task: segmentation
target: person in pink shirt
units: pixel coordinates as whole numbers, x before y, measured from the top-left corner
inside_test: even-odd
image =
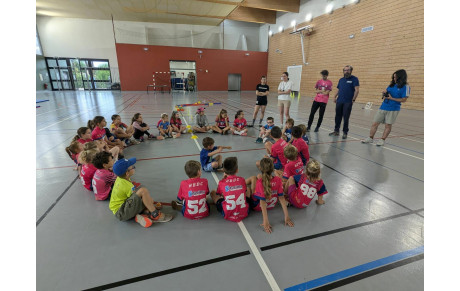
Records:
[[[246,136],[247,134],[248,129],[247,128],[247,122],[245,118],[244,120],[244,114],[243,110],[238,110],[235,116],[235,120],[234,121],[233,126],[230,130],[233,134],[238,135]]]
[[[294,126],[292,132],[293,140],[292,138],[291,144],[296,147],[298,152],[298,156],[302,159],[303,166],[305,166],[310,158],[309,149],[308,145],[302,137],[302,130],[300,126]]]
[[[300,175],[304,173],[303,168],[304,167],[301,159],[298,155],[298,153],[297,148],[291,145],[289,145],[284,148],[284,154],[288,161],[284,167],[284,171],[282,177],[283,181],[283,185],[285,184],[290,177],[296,175]]]
[[[98,151],[97,149],[92,149],[90,150],[86,150],[82,151],[79,157],[79,161],[80,160],[82,164],[82,168],[80,174],[80,178],[82,183],[85,188],[91,191],[93,191],[92,181],[94,174],[95,173],[97,169],[96,168],[93,164],[93,160]]]
[[[238,169],[238,161],[236,157],[228,157],[223,161],[224,175],[218,184],[217,190],[210,191],[211,197],[216,205],[217,211],[221,213],[226,220],[238,222],[248,216],[249,206],[246,200],[246,197],[251,195],[247,189],[246,180],[242,177],[236,176]]]
[[[67,147],[65,149],[70,158],[75,162],[76,166],[74,169],[74,170],[78,170],[80,173],[81,167],[81,165],[78,160],[79,155],[83,150],[83,144],[75,140],[71,142],[71,144]]]
[[[119,148],[119,153],[123,155],[123,151],[124,145],[122,141],[118,139],[116,139],[112,142],[107,138],[106,133],[105,127],[107,124],[104,117],[102,116],[96,116],[93,120],[89,120],[88,123],[88,128],[92,129],[91,138],[94,140],[101,140],[105,142],[110,149],[111,149],[116,146]]]
[[[172,127],[172,131],[177,133],[178,135],[187,133],[186,132],[186,126],[181,124],[183,123],[182,122],[180,117],[180,113],[177,111],[173,111],[171,116],[170,123]]]
[[[271,130],[270,136],[276,141],[272,146],[271,142],[266,142],[265,147],[272,160],[274,163],[275,175],[281,177],[283,172],[284,165],[288,162],[284,155],[284,149],[288,144],[282,137],[282,131],[278,126],[274,126]],[[259,160],[256,164],[260,170]]]
[[[207,179],[201,177],[201,163],[191,160],[185,163],[185,171],[189,179],[181,181],[181,182],[177,197],[177,201],[172,201],[171,204],[172,208],[176,210],[181,210],[184,217],[194,220],[204,218],[209,216],[209,206],[206,200],[206,198],[209,193],[208,183]]]
[[[86,127],[80,127],[77,131],[77,135],[75,136],[73,140],[75,140],[81,143],[81,144],[85,144],[86,142],[93,141],[93,140],[91,137],[92,133],[90,128]]]
[[[251,209],[255,211],[262,211],[263,219],[263,224],[261,224],[265,232],[270,233],[272,232],[272,227],[269,222],[268,217],[268,210],[273,209],[278,201],[280,201],[284,214],[285,220],[285,224],[293,228],[294,225],[289,216],[287,208],[287,203],[284,194],[282,179],[276,176],[272,176],[274,169],[273,161],[269,158],[263,158],[260,162],[260,166],[261,174],[248,178],[251,191],[251,195],[249,201]]]
[[[316,201],[317,204],[320,205],[324,204],[323,196],[328,193],[323,181],[320,177],[320,163],[314,160],[310,160],[306,167],[306,174],[297,175],[290,177],[286,185],[285,189],[285,193],[287,193],[287,198],[291,205],[297,208],[304,208],[308,206],[313,198],[317,195],[319,197]]]
[[[314,131],[318,132],[322,122],[327,103],[329,98],[329,94],[332,90],[332,82],[328,78],[328,73],[327,69],[320,72],[322,79],[318,80],[315,86],[316,91],[316,95],[313,102],[311,109],[307,128],[307,132],[309,132],[316,112],[319,108],[319,116],[318,120],[317,125]]]
[[[97,169],[93,177],[92,181],[93,191],[95,195],[95,200],[105,200],[110,197],[113,185],[117,177],[111,170],[115,161],[114,160],[111,153],[105,152],[103,151],[96,154],[93,160],[93,164]]]
[[[213,132],[215,133],[219,133],[223,135],[226,134],[228,134],[229,129],[230,131],[229,119],[227,115],[227,111],[225,109],[221,109],[220,113],[217,115],[215,120],[216,124],[213,126],[212,127]]]

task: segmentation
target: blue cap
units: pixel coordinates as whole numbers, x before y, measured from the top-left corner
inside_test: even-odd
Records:
[[[114,173],[118,176],[120,176],[126,173],[129,167],[135,164],[136,162],[136,158],[134,157],[135,158],[125,159],[120,159],[115,162],[113,166],[113,173]]]

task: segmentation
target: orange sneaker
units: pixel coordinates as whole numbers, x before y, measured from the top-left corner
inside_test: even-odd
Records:
[[[150,227],[153,224],[151,219],[150,219],[148,215],[142,214],[137,214],[135,217],[135,221],[141,225],[142,226],[146,228]]]

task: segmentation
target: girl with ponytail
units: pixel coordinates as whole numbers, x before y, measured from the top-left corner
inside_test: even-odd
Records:
[[[248,178],[246,182],[251,191],[249,202],[252,209],[256,211],[262,211],[263,219],[263,224],[261,224],[265,232],[270,233],[272,232],[272,227],[269,223],[267,211],[273,209],[278,201],[280,201],[285,217],[285,224],[293,228],[294,225],[289,216],[287,208],[287,203],[284,197],[282,179],[276,176],[273,176],[274,168],[273,161],[269,158],[263,158],[260,162],[259,167],[261,171],[261,174]]]

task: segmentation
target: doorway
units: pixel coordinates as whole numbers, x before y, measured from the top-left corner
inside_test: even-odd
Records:
[[[228,91],[240,91],[241,89],[241,74],[228,74]]]
[[[187,91],[197,91],[196,65],[195,61],[170,60],[170,76],[171,88],[172,90]],[[161,82],[161,79],[158,80]]]

